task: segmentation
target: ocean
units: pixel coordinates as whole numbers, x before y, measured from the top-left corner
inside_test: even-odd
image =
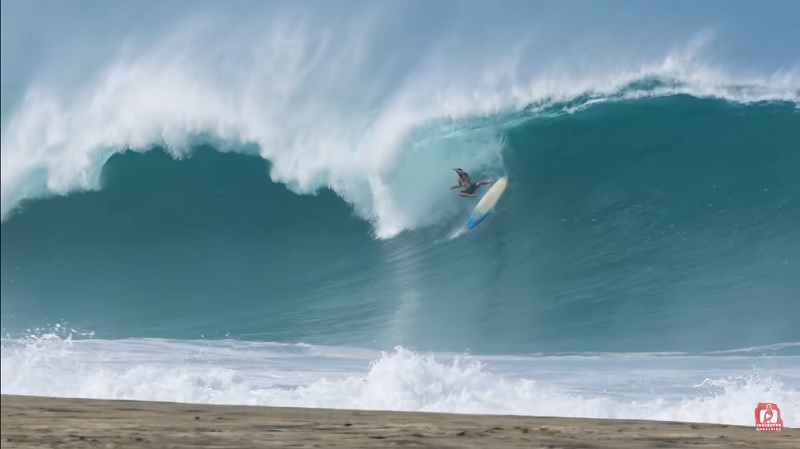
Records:
[[[66,21],[96,24],[71,39],[60,40],[55,26],[36,41],[37,57],[4,45],[20,31],[6,26],[5,16],[30,20],[44,4],[3,6],[1,319],[2,323],[2,393],[212,403],[676,420],[751,425],[757,402],[777,403],[787,427],[800,426],[800,81],[797,55],[742,46],[736,55],[725,38],[719,48],[697,37],[638,48],[628,36],[603,27],[594,41],[585,27],[555,52],[535,34],[519,39],[531,19],[555,34],[545,17],[592,22],[588,12],[541,4],[465,5],[457,22],[440,4],[421,16],[422,4],[373,7],[353,16],[323,6],[239,3],[222,12],[217,4],[175,2],[157,9],[96,5]],[[470,232],[458,232],[487,186],[465,199],[454,190],[457,166],[477,180],[508,176],[508,187],[490,218]],[[647,30],[669,18],[651,4],[614,19],[645,39],[655,39]],[[109,25],[129,14],[158,17],[149,27],[116,28]],[[735,2],[721,28],[738,31],[749,5]],[[777,18],[798,5],[776,2],[769,8]],[[711,16],[698,10],[687,30]],[[100,36],[106,38],[92,51],[78,52]],[[55,69],[66,57],[80,62]]]

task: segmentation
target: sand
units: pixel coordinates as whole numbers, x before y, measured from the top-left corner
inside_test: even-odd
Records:
[[[242,406],[205,405],[136,401],[69,399],[2,395],[2,448],[234,448],[493,448],[604,448],[623,449],[664,448],[800,448],[800,429],[787,429],[774,433],[758,432],[752,427],[649,421],[588,419],[368,411]]]

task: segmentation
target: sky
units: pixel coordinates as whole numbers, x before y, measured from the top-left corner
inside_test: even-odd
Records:
[[[36,77],[55,73],[64,80],[79,77],[90,68],[99,66],[129,39],[155,40],[182,21],[201,14],[225,21],[219,31],[224,39],[225,27],[245,26],[264,29],[276,11],[289,12],[295,17],[312,17],[320,23],[358,23],[366,12],[379,8],[389,11],[381,22],[384,35],[394,43],[388,47],[395,51],[399,47],[419,49],[432,42],[445,30],[460,27],[463,45],[471,45],[471,38],[479,37],[482,42],[496,38],[499,43],[492,51],[499,51],[516,37],[533,36],[553,53],[580,54],[591,52],[613,55],[616,49],[643,51],[686,40],[695,33],[710,32],[716,36],[715,55],[733,64],[774,69],[784,66],[796,66],[800,57],[800,28],[795,20],[800,14],[800,2],[791,0],[754,2],[741,0],[672,1],[612,0],[600,1],[578,0],[560,2],[542,1],[505,1],[369,2],[363,1],[335,2],[300,2],[174,0],[167,2],[148,0],[3,0],[2,5],[2,84],[24,83]]]

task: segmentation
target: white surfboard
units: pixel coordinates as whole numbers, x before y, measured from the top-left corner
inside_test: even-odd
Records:
[[[485,219],[492,211],[505,190],[507,183],[507,177],[502,177],[493,183],[493,184],[480,200],[471,213],[467,220],[466,227],[469,230],[473,229]]]

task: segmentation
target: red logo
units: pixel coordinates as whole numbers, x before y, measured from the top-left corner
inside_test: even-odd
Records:
[[[755,422],[756,430],[761,431],[777,432],[781,430],[783,426],[783,422],[779,407],[774,403],[758,403],[755,409]]]

